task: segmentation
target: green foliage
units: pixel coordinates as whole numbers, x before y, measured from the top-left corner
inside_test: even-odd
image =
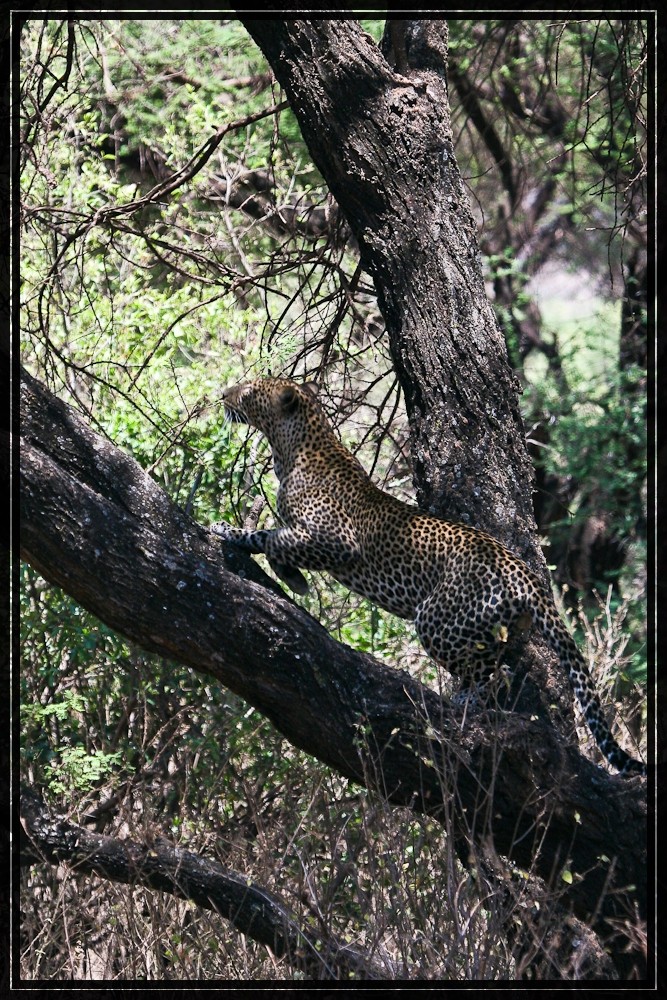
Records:
[[[599,344],[605,344],[605,329],[597,325],[590,338],[586,333],[560,348],[569,375],[565,387],[553,379],[547,379],[532,386],[526,400],[527,409],[535,407],[543,413],[550,426],[550,445],[545,454],[544,463],[549,472],[571,476],[578,483],[582,493],[599,495],[600,508],[614,517],[619,536],[630,539],[645,517],[645,499],[641,486],[646,474],[646,401],[641,388],[645,374],[636,368],[620,372],[609,365]],[[564,524],[571,528],[576,509],[571,509]],[[625,498],[620,508],[619,497]]]
[[[47,778],[47,786],[52,794],[61,795],[88,792],[99,784],[122,759],[122,753],[104,754],[98,751],[88,754],[83,747],[62,747],[58,749],[59,761],[48,761],[47,770],[52,776]]]
[[[635,366],[618,369],[618,314],[608,307],[601,308],[585,327],[571,319],[566,304],[549,311],[550,322],[557,327],[562,372],[557,376],[533,365],[522,404],[528,425],[538,413],[549,429],[549,446],[540,451],[541,465],[558,481],[568,483],[570,500],[560,516],[549,523],[549,543],[555,551],[566,552],[573,533],[593,515],[610,526],[608,544],[619,547],[625,554],[621,568],[592,581],[592,590],[604,594],[611,584],[610,603],[614,611],[623,607],[628,639],[622,670],[636,682],[646,683],[647,665],[644,568],[646,564],[647,474],[647,449],[645,372]],[[596,605],[587,601],[587,612],[592,620],[596,613]]]
[[[105,21],[105,35],[94,33],[105,72],[105,85],[108,97],[118,94],[125,117],[127,144],[119,154],[150,137],[151,146],[156,143],[169,161],[180,165],[179,158],[184,152],[191,155],[211,129],[218,128],[233,116],[239,118],[258,106],[251,92],[226,81],[266,73],[266,66],[256,47],[248,44],[248,37],[239,22],[210,19]],[[91,83],[99,88],[99,64],[97,59],[90,64]],[[210,70],[215,67],[224,67],[224,77]]]

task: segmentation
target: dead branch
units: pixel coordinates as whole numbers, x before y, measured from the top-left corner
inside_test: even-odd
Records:
[[[279,958],[286,958],[292,967],[314,980],[347,980],[351,977],[373,980],[390,978],[362,951],[309,928],[273,893],[218,863],[172,845],[161,836],[145,844],[95,833],[71,822],[66,817],[53,815],[35,790],[27,787],[21,790],[21,866],[44,862],[55,865],[65,862],[74,874],[92,874],[117,882],[166,892],[218,913],[237,930],[270,949]]]

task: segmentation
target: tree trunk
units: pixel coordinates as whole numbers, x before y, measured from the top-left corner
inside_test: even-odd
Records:
[[[413,470],[419,507],[492,532],[537,570],[545,569],[534,535],[531,493],[532,476],[517,399],[519,386],[508,363],[506,347],[485,290],[475,224],[453,151],[446,80],[447,25],[445,21],[408,21],[407,78],[393,71],[374,42],[355,21],[242,20],[268,59],[292,106],[311,154],[343,212],[360,247],[362,266],[372,275],[388,331],[392,359],[404,394],[410,423]]]
[[[628,885],[641,915],[646,912],[646,806],[643,781],[610,775],[586,760],[542,721],[519,714],[489,711],[469,714],[463,727],[460,713],[402,671],[389,669],[335,641],[305,611],[259,582],[260,572],[249,559],[227,551],[214,536],[181,513],[133,460],[89,429],[71,410],[26,374],[22,384],[21,556],[110,627],[149,650],[210,674],[265,714],[288,740],[354,781],[379,789],[389,800],[434,816],[481,857],[489,848],[539,876],[557,892],[560,901],[607,938],[628,915]],[[621,978],[642,959],[635,952],[616,956]],[[228,570],[229,557],[248,579]],[[561,880],[563,871],[572,872],[571,883]]]
[[[505,343],[486,293],[475,225],[453,151],[446,78],[447,26],[445,21],[407,22],[409,78],[395,74],[374,42],[355,21],[245,20],[245,27],[264,52],[293,109],[310,152],[346,218],[359,245],[362,266],[372,276],[388,332],[391,356],[406,402],[410,428],[412,465],[418,506],[440,515],[488,531],[526,561],[546,582],[548,573],[538,542],[532,502],[533,473],[518,405],[519,384],[509,365]],[[553,659],[541,637],[535,635],[521,657],[513,650],[506,660],[519,678],[518,696],[521,709],[548,715],[564,733],[573,728],[572,700],[567,678],[550,668]],[[522,680],[529,668],[545,698]]]

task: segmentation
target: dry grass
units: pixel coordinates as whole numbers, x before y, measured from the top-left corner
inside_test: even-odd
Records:
[[[326,936],[362,947],[390,980],[492,981],[554,978],[554,962],[563,977],[577,980],[582,972],[554,942],[553,892],[536,893],[535,882],[497,858],[496,872],[463,868],[446,826],[386,803],[376,794],[357,788],[290,746],[255,711],[188,672],[175,684],[172,666],[165,664],[149,691],[137,689],[139,670],[129,688],[111,693],[105,671],[65,669],[58,683],[87,695],[90,712],[79,720],[83,732],[107,752],[134,745],[134,768],[120,768],[113,779],[49,802],[76,821],[109,835],[144,841],[159,837],[230,867],[277,894],[298,918]],[[43,864],[27,868],[21,878],[20,976],[27,981],[291,981],[299,977],[289,962],[239,934],[219,915],[164,894],[80,875],[66,867]],[[589,654],[605,699],[621,662],[624,646],[622,610],[613,614],[607,601],[585,633]],[[26,768],[26,776],[38,780],[43,775],[34,759]],[[629,719],[628,700],[617,707],[617,719]],[[643,724],[640,711],[629,722],[634,735]],[[38,698],[57,700],[57,691],[43,689]],[[52,742],[63,738],[50,720]]]

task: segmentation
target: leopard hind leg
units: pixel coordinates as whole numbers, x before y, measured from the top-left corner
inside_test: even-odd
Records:
[[[499,675],[506,683],[506,667],[501,663],[508,630],[502,626],[499,611],[494,611],[482,589],[477,600],[463,603],[458,597],[453,599],[454,589],[441,584],[418,609],[415,621],[416,631],[427,654],[459,681],[459,689],[452,700],[458,703],[483,702],[491,691]]]

